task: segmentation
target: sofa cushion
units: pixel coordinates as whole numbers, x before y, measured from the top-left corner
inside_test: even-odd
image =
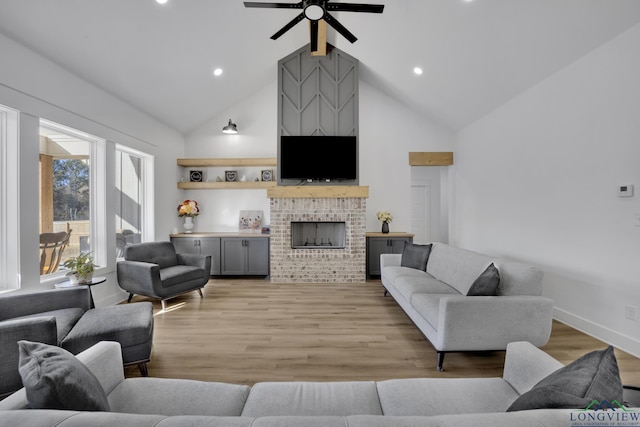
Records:
[[[410,302],[412,307],[426,320],[433,329],[437,331],[438,327],[439,311],[440,299],[444,296],[450,296],[450,294],[429,294],[415,293],[411,298]]]
[[[341,416],[363,414],[382,415],[375,382],[367,381],[359,382],[274,382],[258,383],[253,386],[243,410],[242,415],[252,417],[293,415],[291,416]]]
[[[179,284],[183,284],[188,281],[200,279],[204,277],[204,271],[202,268],[184,265],[178,265],[172,266],[160,270],[160,279],[164,288],[170,287]]]
[[[130,378],[120,383],[109,396],[109,401],[112,411],[117,412],[142,414],[146,413],[159,414],[168,416],[185,415],[216,416],[240,416],[250,390],[250,386],[215,382],[210,382],[190,380],[145,377],[143,378]]]
[[[517,392],[506,382],[500,378],[417,378],[381,381],[377,383],[378,392],[384,416],[429,416],[449,414],[504,412],[508,407],[518,396]]]
[[[455,289],[443,282],[427,276],[420,277],[402,276],[395,280],[394,285],[397,290],[407,301],[411,301],[411,297],[416,293],[437,294],[452,294],[457,295],[458,293]]]
[[[405,241],[401,258],[401,267],[407,267],[425,271],[432,246],[432,244],[424,245],[413,244]]]
[[[67,308],[65,309],[61,309],[23,316],[17,317],[12,320],[39,317],[55,317],[56,323],[58,346],[82,316],[85,312],[85,310],[81,308]]]
[[[427,272],[437,279],[453,287],[462,295],[466,295],[469,289],[478,276],[493,262],[492,258],[486,255],[467,250],[449,246],[441,243],[434,243],[431,252],[427,266]]]
[[[19,371],[22,378],[29,404],[32,409],[54,409],[92,411],[109,411],[110,407],[104,390],[97,379],[86,366],[70,353],[62,348],[45,344],[22,340],[18,342],[20,355]]]
[[[508,409],[508,411],[553,408],[563,408],[584,409],[595,400],[612,402],[616,400],[622,403],[623,395],[623,389],[613,347],[609,346],[607,349],[591,352],[583,356],[572,363],[556,371],[540,381],[529,391],[520,396]]]
[[[388,266],[383,269],[381,273],[383,279],[387,282],[394,282],[399,277],[403,276],[418,277],[423,278],[425,277],[432,278],[432,276],[422,270],[415,269],[407,267],[395,266]]]
[[[473,283],[466,294],[468,296],[495,296],[500,282],[500,276],[498,270],[492,262],[485,270]]]
[[[506,296],[523,295],[541,296],[543,292],[543,281],[544,273],[540,268],[522,263],[510,261],[506,261],[498,260],[496,265],[500,272],[500,284],[498,288],[497,294]]]

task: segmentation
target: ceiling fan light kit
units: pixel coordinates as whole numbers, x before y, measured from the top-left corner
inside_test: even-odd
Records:
[[[298,3],[275,3],[253,2],[244,2],[245,7],[252,8],[271,8],[294,9],[302,9],[302,12],[272,36],[271,39],[275,40],[288,31],[305,18],[310,21],[311,52],[317,51],[318,46],[318,21],[323,20],[349,41],[353,44],[358,38],[349,31],[334,17],[328,11],[343,12],[383,13],[384,5],[370,4],[342,3],[329,3],[330,0],[304,0]]]

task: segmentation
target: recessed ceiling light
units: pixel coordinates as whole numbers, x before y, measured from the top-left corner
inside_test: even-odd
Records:
[[[167,0],[156,0],[157,3],[161,4],[165,4],[169,1]]]
[[[214,76],[218,77],[219,76],[223,74],[223,70],[220,68],[216,68],[213,72]]]
[[[415,67],[413,70],[414,74],[418,75],[422,75],[423,73],[423,69],[419,67]]]

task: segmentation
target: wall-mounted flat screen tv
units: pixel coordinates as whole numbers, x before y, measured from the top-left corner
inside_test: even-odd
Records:
[[[357,140],[355,136],[282,136],[280,146],[280,160],[279,167],[281,180],[313,180],[324,181],[357,180]]]

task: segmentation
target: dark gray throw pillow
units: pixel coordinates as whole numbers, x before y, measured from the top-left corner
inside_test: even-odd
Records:
[[[481,273],[468,290],[467,296],[493,296],[497,295],[497,291],[500,281],[500,276],[498,270],[493,263],[487,267],[483,273]]]
[[[35,409],[51,409],[89,411],[109,411],[110,409],[106,394],[98,380],[85,365],[69,352],[61,348],[45,344],[22,340],[18,342],[19,348],[19,370],[26,393],[30,408]]]
[[[514,411],[536,409],[564,408],[569,409],[584,409],[595,400],[601,403],[605,401],[612,403],[616,400],[621,403],[623,398],[623,388],[613,347],[609,346],[607,349],[596,351],[586,354],[569,365],[559,369],[542,380],[529,391],[521,395],[506,411]]]
[[[431,250],[433,244],[423,245],[419,245],[411,243],[405,241],[404,244],[401,260],[401,266],[408,267],[421,270],[426,271],[426,267]]]

